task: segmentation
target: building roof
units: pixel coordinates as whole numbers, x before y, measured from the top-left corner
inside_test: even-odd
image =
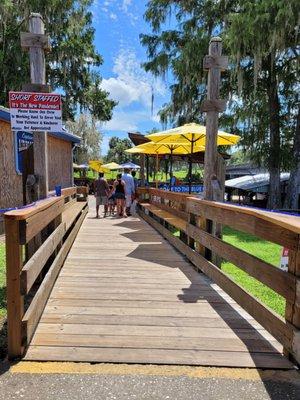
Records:
[[[265,193],[268,191],[269,181],[269,173],[263,173],[265,174],[248,175],[228,180],[225,181],[225,186],[227,187],[245,190],[248,191]],[[281,173],[280,178],[281,182],[288,181],[291,173]]]
[[[63,127],[64,131],[62,132],[55,132],[47,133],[50,135],[54,137],[56,137],[60,139],[74,143],[80,143],[81,140],[80,137],[69,132],[65,129]],[[0,106],[0,120],[10,123],[10,111],[9,109],[2,106]]]
[[[238,176],[245,175],[253,175],[265,173],[267,172],[266,168],[256,166],[256,165],[249,163],[246,163],[242,164],[230,165],[226,166],[226,174],[233,175],[240,175]]]

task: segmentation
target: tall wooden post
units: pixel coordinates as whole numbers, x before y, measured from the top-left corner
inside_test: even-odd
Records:
[[[217,144],[218,122],[218,113],[224,111],[226,107],[226,101],[219,99],[221,71],[227,68],[228,61],[227,57],[222,56],[222,40],[218,37],[213,37],[210,42],[209,49],[209,55],[204,58],[204,69],[208,71],[207,100],[204,101],[201,108],[203,112],[207,112],[206,121],[206,144],[205,151],[204,174],[204,199],[209,200],[217,200],[219,196],[219,191],[222,190],[221,185],[222,184],[218,179],[217,162]]]
[[[24,49],[29,49],[30,64],[31,84],[23,85],[23,91],[44,92],[49,92],[50,88],[46,84],[45,49],[50,49],[49,40],[48,36],[44,35],[44,23],[41,15],[37,13],[31,13],[29,19],[29,33],[21,33],[21,44]],[[38,180],[38,185],[39,191],[38,198],[45,198],[48,194],[48,161],[47,138],[47,132],[34,132],[34,141],[33,145],[34,151],[34,173]]]
[[[222,55],[222,40],[218,37],[213,37],[210,42],[209,49],[209,55],[204,58],[203,68],[208,71],[207,98],[203,103],[201,108],[203,112],[207,112],[206,119],[206,140],[204,164],[204,199],[208,200],[223,201],[224,195],[224,174],[220,168],[220,162],[217,150],[218,120],[218,113],[224,111],[226,107],[226,101],[219,99],[221,79],[221,70],[226,70],[228,63],[228,59]],[[211,233],[215,236],[222,237],[222,226],[209,220],[200,222],[206,227],[207,232]],[[221,266],[221,259],[216,254],[212,254],[210,250],[206,248],[205,253],[206,258],[213,261],[216,265]]]

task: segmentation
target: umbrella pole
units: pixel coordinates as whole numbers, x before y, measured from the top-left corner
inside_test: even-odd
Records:
[[[146,155],[146,180],[148,184],[149,182],[149,157],[150,156]]]
[[[192,178],[192,158],[194,146],[194,134],[192,137],[191,147],[191,151],[189,163],[189,194],[191,194]]]
[[[158,153],[156,153],[156,190],[158,187],[158,163],[159,165],[158,160]]]

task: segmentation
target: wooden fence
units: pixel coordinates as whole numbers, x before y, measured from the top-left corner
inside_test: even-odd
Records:
[[[31,207],[5,213],[6,250],[7,274],[7,314],[8,336],[8,350],[9,358],[16,358],[22,356],[32,337],[55,281],[88,210],[86,199],[87,195],[86,188],[71,187],[62,190],[62,196],[49,198],[38,202]]]
[[[285,354],[300,363],[300,244],[300,218],[261,210],[242,207],[229,204],[202,200],[188,195],[178,194],[156,189],[140,188],[139,214],[155,228],[193,263],[195,267],[207,275],[227,293],[251,315],[283,345]],[[263,240],[267,240],[285,247],[289,248],[289,262],[288,273],[224,241],[215,234],[211,234],[211,227],[217,224],[228,226],[240,231],[254,235]],[[251,276],[270,288],[286,299],[286,309],[285,318],[279,316],[227,276],[212,260],[211,253],[231,262]],[[180,230],[180,238],[176,237],[173,233],[174,229]]]

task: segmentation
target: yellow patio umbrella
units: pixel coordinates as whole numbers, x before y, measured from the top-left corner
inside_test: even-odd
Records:
[[[149,139],[154,142],[161,143],[168,143],[185,144],[189,143],[200,146],[205,146],[206,142],[206,127],[195,123],[190,123],[175,128],[151,134],[145,136]],[[227,133],[222,131],[218,131],[217,141],[217,145],[235,145],[240,140],[240,136],[232,134]]]
[[[109,162],[111,163],[103,164],[102,167],[105,168],[106,168],[110,170],[116,170],[120,169],[120,165],[114,162]]]
[[[189,166],[189,193],[191,193],[192,163],[192,155],[195,149],[195,146],[205,146],[206,142],[206,127],[195,123],[189,123],[179,127],[155,133],[145,136],[152,141],[159,143],[167,143],[186,144],[190,144],[191,148]],[[217,141],[217,145],[235,145],[239,141],[240,137],[237,135],[230,134],[222,131],[218,131]]]
[[[192,144],[164,143],[148,142],[132,148],[125,151],[134,154],[139,154],[139,153],[151,155],[156,155],[156,171],[158,171],[158,155],[170,154],[170,179],[172,176],[172,168],[173,154],[182,155],[186,154],[190,154],[192,150]],[[204,146],[195,146],[194,151],[204,151]]]
[[[104,167],[102,162],[99,160],[91,160],[93,161],[89,161],[89,167],[95,171],[97,172],[101,172],[106,173],[111,171],[109,169]]]

